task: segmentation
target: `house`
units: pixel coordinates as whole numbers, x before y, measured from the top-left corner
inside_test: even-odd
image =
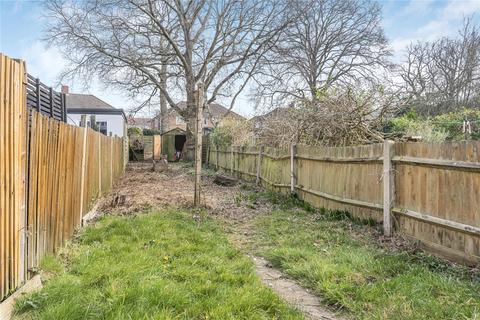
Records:
[[[130,116],[129,115],[127,123],[129,129],[130,128],[134,127],[142,129],[154,129],[154,120],[153,118],[149,118],[137,117]]]
[[[127,119],[122,109],[115,108],[106,102],[95,96],[90,94],[83,94],[69,93],[69,86],[62,86],[62,91],[65,95],[67,114],[67,123],[79,126],[83,115],[86,115],[87,125],[91,126],[91,120],[95,118],[95,124],[100,132],[106,135],[110,135],[121,137],[126,136],[127,130]]]
[[[244,117],[232,111],[230,111],[225,107],[217,103],[211,103],[208,107],[204,112],[203,130],[205,134],[210,133],[214,129],[216,124],[220,121],[222,121],[224,115],[227,114],[224,118],[245,119]],[[185,119],[179,115],[177,111],[171,108],[167,111],[167,128],[165,128],[164,132],[170,131],[177,128],[185,132],[187,125]],[[153,128],[159,130],[160,130],[161,115],[160,114],[153,118]],[[184,101],[178,104],[181,109],[186,108],[186,102]]]
[[[255,132],[259,132],[263,130],[266,124],[286,117],[287,116],[290,109],[289,107],[278,107],[262,115],[256,116],[250,119],[251,123],[253,124],[253,128]]]

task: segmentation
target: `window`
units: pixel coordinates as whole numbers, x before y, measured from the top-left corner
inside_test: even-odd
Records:
[[[102,134],[107,135],[108,135],[107,122],[103,121],[99,122],[96,122],[97,128],[98,126],[98,132],[99,130]]]
[[[183,118],[184,117],[178,116],[176,118],[176,122],[177,126],[179,124],[185,124],[185,122]]]

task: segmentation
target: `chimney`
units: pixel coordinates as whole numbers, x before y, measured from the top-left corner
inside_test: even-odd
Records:
[[[69,86],[67,85],[62,85],[61,88],[61,93],[66,94],[70,93],[69,92]]]

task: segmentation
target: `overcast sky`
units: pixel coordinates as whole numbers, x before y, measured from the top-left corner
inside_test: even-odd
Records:
[[[461,25],[464,16],[474,14],[476,22],[480,22],[480,0],[445,0],[441,1],[425,0],[385,0],[380,2],[383,7],[383,25],[387,36],[395,53],[394,57],[395,61],[401,61],[403,50],[411,41],[422,40],[432,40],[442,36],[455,34]],[[27,61],[27,69],[30,74],[40,77],[43,82],[49,85],[57,84],[57,78],[64,65],[64,60],[56,48],[47,48],[41,40],[42,34],[42,21],[41,17],[42,1],[14,0],[0,0],[0,52],[14,58],[20,58]],[[128,110],[134,103],[125,98],[121,92],[114,92],[94,84],[87,91],[74,83],[69,83],[72,92],[81,93],[92,93],[116,107]],[[244,116],[251,116],[254,112],[252,105],[245,96],[237,104],[233,109]]]

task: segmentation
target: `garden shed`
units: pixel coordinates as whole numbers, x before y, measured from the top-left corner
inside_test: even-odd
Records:
[[[175,156],[175,152],[182,152],[186,141],[186,131],[179,128],[174,128],[162,134],[162,154],[167,156],[168,161],[173,161],[177,160]]]

